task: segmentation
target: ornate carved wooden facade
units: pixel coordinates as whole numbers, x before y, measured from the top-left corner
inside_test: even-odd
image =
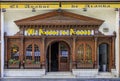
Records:
[[[105,44],[108,46],[107,51],[108,54],[106,58],[110,58],[107,61],[108,71],[110,71],[110,69],[115,68],[115,57],[114,53],[115,39],[115,34],[113,35],[106,35],[102,34],[99,30],[100,25],[105,21],[97,19],[76,14],[60,10],[57,11],[55,11],[36,16],[23,19],[15,21],[16,25],[18,26],[20,30],[16,35],[12,36],[5,36],[6,49],[5,64],[6,68],[44,68],[48,71],[70,71],[73,69],[80,69],[84,68],[88,69],[90,68],[94,69],[99,68],[99,53],[100,53],[98,49],[101,44]]]

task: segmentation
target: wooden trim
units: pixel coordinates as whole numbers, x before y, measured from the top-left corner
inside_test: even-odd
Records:
[[[109,49],[108,47],[109,51],[109,71],[111,71],[112,67],[112,59],[111,61],[112,57],[112,44],[109,44]]]
[[[46,58],[45,49],[45,37],[43,37],[42,40],[42,48],[41,52],[42,50],[41,58],[42,68],[45,69],[46,60],[45,62]]]
[[[112,69],[115,69],[116,68],[115,63],[115,37],[112,37]]]
[[[72,49],[73,47],[72,54],[72,64],[73,62],[72,66],[74,67],[71,68],[76,68],[75,64],[74,64],[76,60],[75,59],[75,54],[76,44],[75,46],[76,41],[76,37],[74,37],[73,40],[73,45]],[[70,56],[71,56],[71,55],[70,54]]]
[[[50,43],[49,50],[49,65],[48,68],[49,66],[49,71],[51,71],[51,45]]]
[[[95,54],[94,52],[95,57],[94,60],[95,68],[98,68],[98,56],[97,52],[98,48],[97,43],[97,38],[95,38]]]
[[[34,60],[34,44],[32,44],[32,60]]]
[[[76,14],[71,12],[66,12],[68,11],[61,10],[61,12],[59,12],[56,10],[57,11],[50,12],[43,14],[27,18],[26,18],[19,20],[14,21],[18,26],[27,25],[63,25],[61,26],[66,25],[76,25],[74,24],[79,25],[93,25],[98,27],[105,21],[103,20],[102,20],[86,16]],[[66,20],[67,18],[67,22]]]
[[[20,59],[21,63],[24,63],[22,61],[25,59],[24,56],[25,51],[24,53],[25,49],[24,51],[25,47],[24,49],[24,38],[22,36],[21,41],[21,47],[19,48],[20,54]]]
[[[63,1],[67,2],[65,1],[72,2],[77,2],[75,1],[80,2],[112,2],[110,1],[115,2],[119,2],[119,0],[60,0],[58,1],[62,1],[65,2]],[[55,2],[59,0],[51,0],[53,1],[49,0],[13,0],[15,1],[12,0],[0,0],[4,2],[7,1],[12,2],[16,1],[19,2],[25,1],[23,2],[39,2],[37,1],[42,2],[40,1],[45,2],[51,2],[55,1]]]
[[[60,63],[61,59],[60,48],[60,43],[58,43],[58,51],[59,49],[58,56],[58,61],[59,59],[58,64],[58,70],[60,70]]]

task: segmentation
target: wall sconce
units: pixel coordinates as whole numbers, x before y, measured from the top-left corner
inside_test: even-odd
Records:
[[[6,12],[6,9],[4,8],[2,8],[2,12]]]
[[[115,8],[115,11],[119,11],[119,9],[117,8]]]
[[[60,13],[61,12],[62,12],[61,8],[60,8],[56,11]]]
[[[33,7],[32,12],[36,12],[35,7],[34,9]]]
[[[117,8],[115,8],[115,11],[119,11],[119,9]]]
[[[83,8],[83,11],[86,12],[87,10],[87,8]]]

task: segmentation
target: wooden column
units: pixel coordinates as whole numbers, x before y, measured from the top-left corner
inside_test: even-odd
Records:
[[[9,38],[5,37],[5,68],[8,68],[8,39]]]
[[[24,47],[24,37],[22,35],[21,40],[21,48],[19,49],[20,53],[20,54],[19,58],[20,56],[21,68],[23,68],[23,65],[24,61],[22,60],[26,60],[24,58],[24,50],[25,52]]]
[[[75,57],[75,48],[76,50],[75,46],[76,42],[76,37],[73,37],[73,44],[72,57],[72,69],[75,69],[76,67],[76,63],[75,60],[76,62]]]
[[[115,69],[115,37],[112,37],[112,69]]]
[[[45,56],[46,58],[45,51],[45,37],[43,37],[42,40],[42,51],[41,58],[42,68],[45,69],[45,65],[46,63],[45,58],[46,60]]]
[[[95,38],[95,51],[94,56],[95,54],[94,64],[94,68],[98,68],[98,57],[97,50],[98,46],[97,48],[97,42],[98,38],[96,36]]]
[[[49,66],[46,67],[49,67],[49,71],[51,71],[51,43],[49,46],[49,53],[48,57],[49,55],[48,59],[49,57],[48,63],[49,61]]]
[[[112,65],[112,50],[113,52],[112,47],[112,43],[110,43],[109,46],[108,50],[109,49],[108,57],[109,59],[109,68],[108,66],[109,70],[110,71],[111,71]]]

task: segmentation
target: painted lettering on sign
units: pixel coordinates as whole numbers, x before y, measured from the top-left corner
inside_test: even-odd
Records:
[[[93,2],[31,2],[33,3],[29,2],[1,2],[0,7],[1,8],[38,8],[42,9],[40,8],[45,9],[49,9],[53,8],[56,9],[60,8],[64,9],[69,8],[120,8],[120,2],[102,2],[96,3],[98,2],[94,3],[96,2],[91,3]],[[61,3],[61,7],[60,5]]]
[[[86,7],[89,8],[110,8],[112,6],[109,4],[87,4]]]
[[[94,35],[94,30],[76,30],[72,29],[66,30],[46,30],[40,29],[36,29],[30,28],[32,29],[27,29],[24,31],[24,35],[27,36],[39,36],[43,35],[50,36],[64,36],[69,35],[67,36],[72,35]]]

